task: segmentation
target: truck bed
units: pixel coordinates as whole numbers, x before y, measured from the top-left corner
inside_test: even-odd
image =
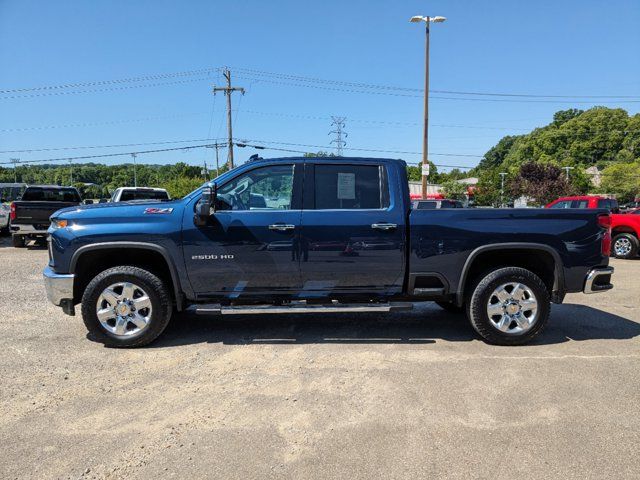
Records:
[[[567,292],[582,290],[585,274],[595,265],[608,265],[608,258],[603,256],[601,250],[601,241],[605,231],[598,227],[597,215],[608,213],[604,210],[565,209],[561,210],[543,209],[442,209],[438,210],[411,210],[409,214],[409,278],[430,272],[438,272],[449,284],[444,286],[447,292],[456,292],[463,276],[467,262],[476,254],[488,246],[494,251],[502,251],[504,255],[520,246],[525,247],[535,245],[561,261]]]

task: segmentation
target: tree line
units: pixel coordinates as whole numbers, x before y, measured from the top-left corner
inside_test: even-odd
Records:
[[[594,107],[588,110],[571,109],[555,112],[552,122],[527,134],[505,136],[485,154],[478,166],[467,172],[457,169],[441,173],[431,161],[429,182],[442,185],[446,195],[459,199],[466,191],[466,187],[456,181],[468,177],[478,177],[479,181],[476,191],[476,204],[497,205],[503,197],[507,201],[523,196],[538,204],[544,204],[562,195],[594,193],[614,194],[621,203],[640,196],[640,114],[631,115],[619,108]],[[134,186],[134,167],[132,163],[109,165],[93,163],[71,165],[49,164],[18,165],[16,169],[0,167],[0,183],[16,181],[29,184],[73,185],[79,188],[85,198],[108,198],[117,187]],[[166,188],[173,197],[181,197],[194,190],[206,180],[215,177],[215,170],[205,174],[201,167],[179,162],[165,165],[140,164],[136,165],[137,185]],[[407,166],[408,180],[417,181],[421,179],[421,166]],[[304,156],[336,156],[323,151]],[[588,167],[598,167],[599,175],[585,172]],[[505,173],[504,193],[501,188],[501,172]]]

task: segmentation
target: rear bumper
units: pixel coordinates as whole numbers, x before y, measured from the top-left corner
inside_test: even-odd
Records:
[[[595,268],[590,270],[586,277],[583,292],[587,294],[597,293],[612,289],[614,287],[611,283],[611,276],[614,271],[614,267],[602,267],[600,268]]]
[[[74,274],[59,274],[55,272],[48,266],[44,269],[43,273],[45,288],[48,300],[56,306],[63,306],[63,303],[73,303]]]
[[[13,234],[26,235],[42,236],[46,236],[47,234],[48,227],[43,229],[37,228],[33,225],[29,224],[11,224],[10,229]]]

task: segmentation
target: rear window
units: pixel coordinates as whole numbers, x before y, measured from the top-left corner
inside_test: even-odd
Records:
[[[81,200],[77,190],[70,188],[51,188],[29,187],[25,191],[22,197],[22,201],[36,201],[59,202],[80,202]]]
[[[388,186],[386,180],[383,181],[383,166],[370,165],[334,165],[316,164],[315,169],[315,209],[381,209],[389,206],[389,199]]]
[[[121,193],[120,201],[148,200],[168,200],[169,198],[167,192],[161,191],[140,191],[126,190]]]
[[[435,201],[418,201],[420,202],[416,202],[414,208],[418,210],[429,209],[436,209],[437,207],[437,202]]]
[[[577,200],[572,202],[571,208],[586,209],[589,207],[589,203],[588,200]]]

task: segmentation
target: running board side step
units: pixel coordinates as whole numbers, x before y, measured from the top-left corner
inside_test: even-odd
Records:
[[[388,303],[334,304],[314,304],[294,303],[290,305],[255,305],[223,306],[219,304],[203,304],[190,306],[188,310],[200,315],[226,315],[235,314],[239,315],[248,314],[293,314],[316,313],[351,313],[374,312],[390,312],[405,311],[413,309],[413,304],[409,302],[392,302]]]

